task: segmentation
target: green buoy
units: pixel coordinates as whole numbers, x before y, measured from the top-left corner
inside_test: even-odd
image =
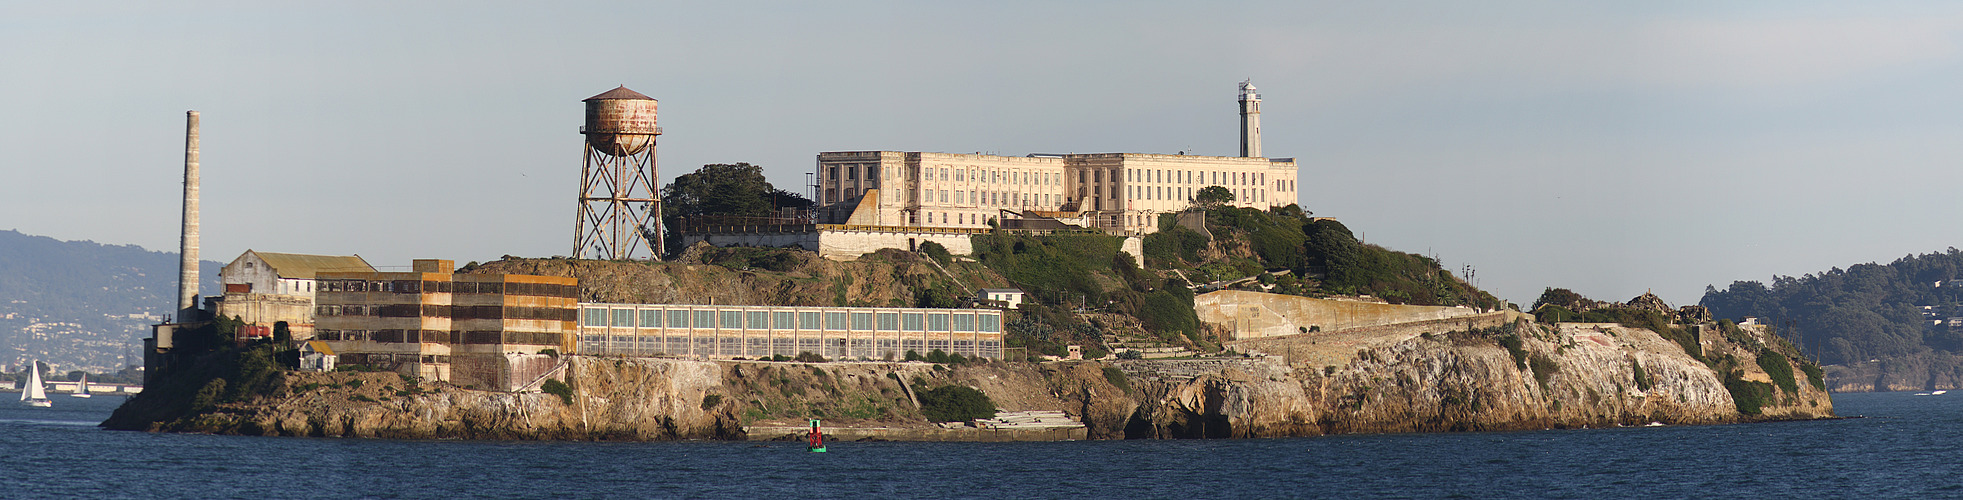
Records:
[[[815,453],[823,453],[827,451],[826,447],[824,443],[820,420],[816,419],[810,419],[810,429],[808,437],[808,451]]]

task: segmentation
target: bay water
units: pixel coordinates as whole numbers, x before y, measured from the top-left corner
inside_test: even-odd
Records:
[[[117,395],[80,399],[57,395],[54,409],[0,405],[0,498],[788,498],[792,497],[943,498],[1742,498],[1963,498],[1963,394],[1862,393],[1834,395],[1838,414],[1863,418],[1777,423],[1445,434],[1351,435],[1280,439],[1005,443],[830,443],[829,453],[806,453],[801,442],[660,442],[646,443],[426,441],[157,434],[101,430],[95,426],[125,399]]]

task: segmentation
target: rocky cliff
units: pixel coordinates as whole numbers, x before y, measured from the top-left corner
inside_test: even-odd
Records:
[[[1751,382],[1779,386],[1770,397],[1741,405],[1723,374],[1651,331],[1604,324],[1563,325],[1559,329],[1523,322],[1515,330],[1497,329],[1412,336],[1398,341],[1365,346],[1342,364],[1284,363],[1279,357],[1238,361],[1125,362],[1122,367],[1147,379],[1131,437],[1266,437],[1368,432],[1421,432],[1596,427],[1649,424],[1700,424],[1832,417],[1832,402],[1824,389],[1793,378],[1781,386],[1756,365],[1735,367],[1736,385],[1752,388]],[[1722,340],[1710,339],[1708,356],[1725,356],[1735,347]],[[1508,349],[1509,339],[1518,339],[1518,349]]]
[[[260,435],[412,438],[645,440],[745,438],[744,425],[780,425],[818,416],[835,426],[927,427],[914,391],[953,383],[980,389],[1004,411],[1064,411],[1086,423],[1091,439],[1279,437],[1361,432],[1422,432],[1730,422],[1831,417],[1833,404],[1822,388],[1787,370],[1767,370],[1740,357],[1765,348],[1749,337],[1701,339],[1707,364],[1652,331],[1601,324],[1565,324],[1558,328],[1521,321],[1509,327],[1413,335],[1363,344],[1346,358],[1255,357],[1168,361],[936,364],[920,363],[806,363],[566,356],[563,362],[571,396],[472,390],[418,381],[392,373],[281,373],[262,394],[165,413],[127,407],[106,425],[113,428]],[[138,397],[130,405],[157,404]]]

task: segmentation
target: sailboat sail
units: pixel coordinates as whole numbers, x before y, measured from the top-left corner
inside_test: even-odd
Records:
[[[88,398],[92,397],[88,387],[88,381],[86,373],[85,371],[80,378],[77,389],[71,396],[79,398]]]
[[[38,361],[31,365],[28,381],[23,386],[21,401],[31,406],[50,406],[51,402],[47,399],[38,368]]]

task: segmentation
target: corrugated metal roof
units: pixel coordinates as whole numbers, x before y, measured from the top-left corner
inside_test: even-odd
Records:
[[[314,279],[317,273],[324,272],[375,272],[374,268],[358,256],[331,256],[261,252],[252,252],[275,270],[282,279]]]
[[[602,100],[624,99],[637,100],[656,100],[650,97],[632,90],[628,89],[624,85],[619,87],[583,100],[583,101]]]
[[[326,342],[317,340],[313,341],[308,341],[307,344],[313,351],[326,355],[332,356],[337,355]]]

